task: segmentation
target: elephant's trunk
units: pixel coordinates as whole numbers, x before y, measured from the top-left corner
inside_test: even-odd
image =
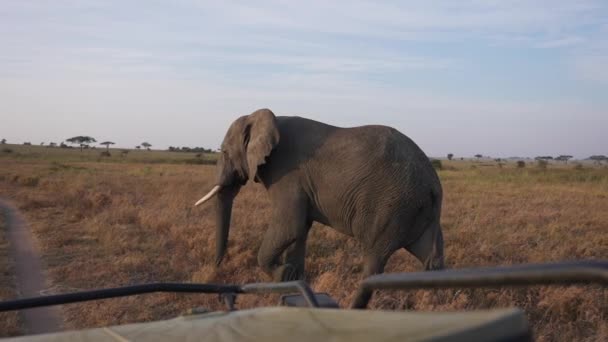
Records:
[[[225,254],[227,247],[233,203],[234,198],[238,192],[240,187],[236,187],[224,187],[219,191],[215,200],[216,206],[216,266],[220,265]]]

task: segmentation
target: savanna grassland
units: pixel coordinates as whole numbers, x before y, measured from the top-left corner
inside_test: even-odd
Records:
[[[137,151],[143,156],[110,161],[80,156],[77,149],[52,158],[34,157],[23,151],[18,158],[11,152],[0,155],[0,195],[15,203],[26,217],[40,244],[55,293],[86,289],[159,281],[244,283],[270,280],[257,269],[256,253],[266,227],[270,209],[264,189],[257,184],[247,184],[235,201],[227,256],[218,270],[213,266],[215,246],[213,213],[210,207],[194,208],[193,204],[214,185],[214,166],[185,164],[179,158],[196,158],[178,153],[158,152],[157,162],[145,162],[146,151]],[[444,161],[440,176],[444,190],[442,223],[444,231],[447,267],[455,268],[583,259],[608,259],[608,168],[587,166],[576,170],[572,164],[539,169],[533,164],[518,169],[513,162],[501,166],[472,162]],[[538,340],[596,341],[608,339],[608,290],[595,286],[540,287],[394,292],[381,292],[374,297],[372,307],[378,309],[423,310],[445,311],[517,306],[525,309]],[[62,306],[67,328],[80,328],[173,317],[192,307],[223,308],[214,295],[155,294]],[[317,224],[310,233],[307,255],[307,280],[316,291],[328,292],[344,306],[348,305],[361,278],[362,260],[356,241]],[[401,250],[390,259],[386,272],[407,272],[420,270],[419,262]],[[277,297],[247,295],[238,298],[238,307],[276,304]]]

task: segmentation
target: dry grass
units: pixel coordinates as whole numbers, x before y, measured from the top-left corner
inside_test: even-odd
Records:
[[[6,300],[13,299],[17,296],[16,291],[16,286],[13,268],[14,261],[10,255],[10,247],[6,238],[6,233],[7,227],[6,216],[1,207],[0,209],[0,300]],[[5,312],[0,314],[0,337],[15,336],[20,334],[21,332],[20,318],[17,312]]]
[[[50,275],[58,291],[104,287],[154,281],[179,281],[241,283],[269,280],[256,267],[256,253],[267,224],[269,205],[264,189],[257,185],[246,186],[235,202],[228,254],[219,270],[213,267],[214,241],[213,214],[209,208],[193,208],[192,204],[213,185],[214,167],[199,165],[164,165],[84,163],[53,164],[6,159],[5,167],[0,171],[0,191],[14,200],[25,214],[43,246],[44,257],[50,266]],[[445,195],[442,221],[445,235],[447,266],[453,268],[579,259],[608,259],[608,170],[600,168],[577,170],[565,167],[543,171],[532,168],[518,169],[512,164],[502,167],[478,167],[452,162],[440,173]],[[571,287],[534,287],[526,289],[509,289],[387,292],[376,295],[372,307],[388,309],[451,310],[516,306],[526,309],[538,340],[608,340],[608,290],[590,286]],[[195,306],[221,309],[216,296],[160,294],[67,305],[62,309],[71,329],[171,317]],[[307,279],[316,291],[327,291],[344,306],[349,304],[360,279],[362,258],[355,241],[318,224],[312,230],[307,253]],[[387,272],[404,272],[418,270],[420,265],[405,252],[397,252],[388,263]],[[239,307],[276,304],[277,297],[241,296]]]

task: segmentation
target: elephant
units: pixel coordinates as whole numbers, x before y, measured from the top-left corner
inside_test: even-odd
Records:
[[[443,235],[440,223],[442,199],[442,187],[438,176],[425,153],[409,138],[394,128],[378,125],[343,128],[296,116],[275,116],[270,109],[259,109],[249,115],[241,116],[231,124],[224,138],[216,168],[217,173],[214,188],[194,205],[199,205],[211,199],[215,200],[216,230],[216,266],[221,265],[227,246],[233,201],[240,189],[249,180],[262,184],[266,190],[272,207],[269,224],[258,253],[258,266],[276,281],[298,280],[303,277],[307,235],[314,221],[320,223],[358,240],[364,252],[363,276],[382,273],[389,258],[395,251],[403,248],[415,256],[428,271],[444,268]]]

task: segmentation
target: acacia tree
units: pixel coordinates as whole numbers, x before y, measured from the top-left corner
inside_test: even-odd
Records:
[[[476,154],[474,157],[478,159],[476,160],[478,160],[484,156],[480,154]]]
[[[106,141],[99,144],[101,145],[105,145],[106,147],[106,151],[109,152],[109,147],[110,145],[114,145],[115,143],[110,141]]]
[[[2,144],[6,144],[6,139],[3,138],[0,142]]]
[[[449,159],[451,161],[454,155],[451,153],[447,154],[448,161]]]
[[[555,160],[562,161],[564,161],[566,165],[568,161],[568,160],[574,157],[570,155],[561,155],[557,157],[556,156]]]
[[[603,161],[607,161],[608,159],[605,155],[593,155],[588,159],[595,161],[595,163],[599,165]]]
[[[142,147],[138,145],[134,147],[137,149],[140,149]]]
[[[77,144],[81,146],[80,147],[81,153],[84,146],[88,148],[89,144],[96,142],[96,141],[93,137],[87,136],[76,136],[65,140],[68,142],[75,145]]]
[[[149,151],[151,146],[153,146],[147,142],[144,142],[140,145],[142,146],[148,150]]]

